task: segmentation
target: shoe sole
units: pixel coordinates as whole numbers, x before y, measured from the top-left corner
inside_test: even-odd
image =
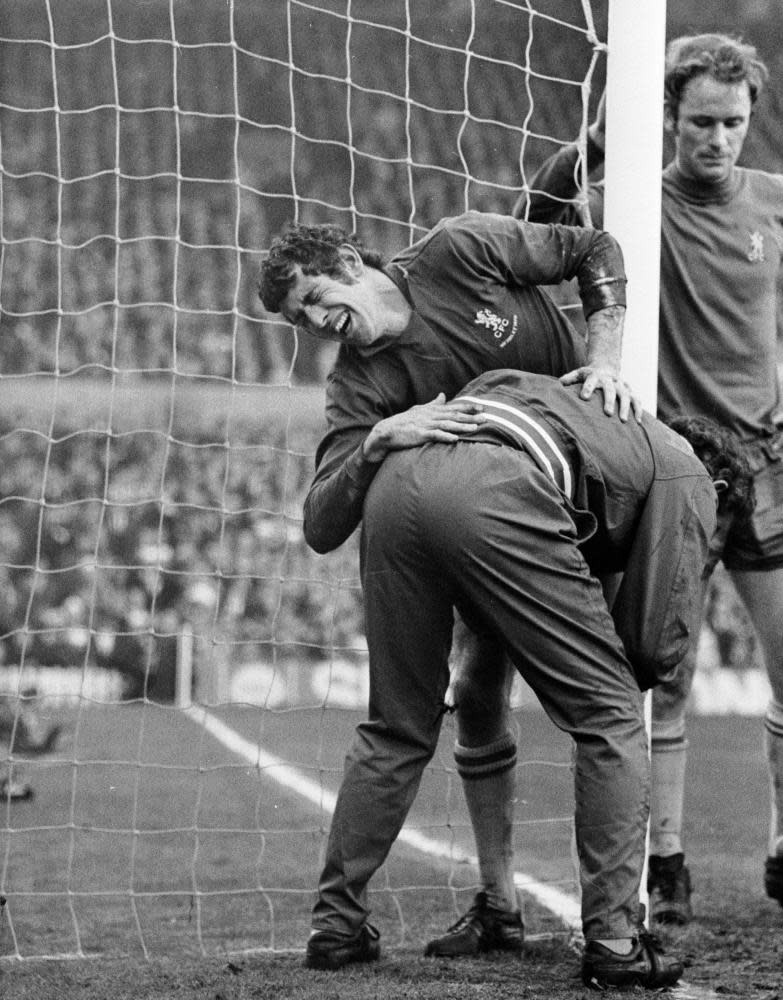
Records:
[[[649,990],[656,990],[675,985],[681,979],[681,974],[665,976],[651,985],[645,975],[641,974],[637,976],[630,975],[626,977],[620,977],[615,981],[608,979],[601,980],[595,977],[583,978],[583,984],[593,989],[599,990],[614,989],[643,988]]]

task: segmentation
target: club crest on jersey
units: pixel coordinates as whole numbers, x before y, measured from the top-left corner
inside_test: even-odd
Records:
[[[750,238],[750,244],[747,257],[750,262],[757,263],[765,262],[764,240],[763,234],[757,230],[749,234]]]
[[[484,327],[491,331],[496,339],[500,339],[504,334],[509,324],[509,320],[502,318],[488,308],[484,308],[477,311],[474,323]]]

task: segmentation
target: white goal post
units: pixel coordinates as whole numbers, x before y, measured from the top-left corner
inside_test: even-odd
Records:
[[[650,0],[642,18],[632,4],[612,3],[609,11],[607,85],[607,145],[606,149],[604,227],[618,239],[623,249],[629,288],[629,299],[623,345],[623,373],[648,412],[655,413],[657,404],[658,336],[660,272],[661,176],[663,145],[663,91],[666,24],[666,0]],[[648,693],[645,698],[645,719],[649,735],[652,723],[652,696]],[[640,892],[645,911],[649,915],[645,867]]]
[[[618,239],[623,249],[627,272],[629,301],[623,345],[623,373],[641,398],[648,412],[655,413],[657,394],[658,325],[660,270],[661,179],[663,144],[663,90],[666,23],[666,0],[649,0],[642,12],[632,4],[617,2],[610,4],[608,31],[607,90],[607,144],[605,164],[606,189],[603,226]]]

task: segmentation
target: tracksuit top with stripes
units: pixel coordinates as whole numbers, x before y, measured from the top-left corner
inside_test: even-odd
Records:
[[[619,245],[606,233],[575,227],[531,224],[497,214],[471,212],[441,222],[415,244],[395,256],[384,270],[404,294],[413,311],[409,325],[398,338],[378,341],[367,349],[342,345],[326,386],[327,431],[316,452],[316,473],[304,505],[304,530],[307,543],[318,552],[328,552],[343,543],[360,523],[364,496],[379,466],[364,459],[361,446],[372,427],[382,419],[434,399],[441,391],[450,399],[475,376],[494,369],[511,368],[558,376],[579,367],[585,360],[585,342],[541,286],[577,277],[585,315],[613,304],[625,305],[625,274]]]
[[[705,474],[689,443],[646,412],[640,424],[633,420],[624,423],[605,414],[600,393],[587,402],[579,397],[580,386],[563,386],[559,380],[517,371],[491,371],[476,378],[457,395],[480,404],[486,422],[463,441],[481,443],[503,443],[526,452],[555,485],[572,516],[580,543],[590,542],[583,550],[594,573],[606,573],[622,569],[627,547],[633,539],[632,529],[657,473],[666,477],[671,455],[687,455],[692,474]]]

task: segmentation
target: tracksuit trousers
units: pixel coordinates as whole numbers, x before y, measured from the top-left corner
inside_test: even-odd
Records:
[[[641,693],[627,661],[597,579],[591,575],[576,544],[575,529],[554,485],[525,453],[502,445],[464,443],[393,454],[376,478],[366,503],[362,548],[362,573],[371,664],[369,719],[357,728],[334,814],[313,922],[314,929],[353,934],[367,918],[366,885],[388,855],[415,797],[423,771],[436,749],[448,676],[454,605],[471,621],[479,608],[484,625],[502,635],[512,659],[555,724],[575,738],[575,830],[581,870],[583,921],[585,937],[629,937],[636,931],[649,799],[649,769]]]
[[[346,761],[313,915],[313,929],[353,935],[368,917],[366,884],[385,860],[404,822],[440,735],[455,606],[471,627],[498,637],[554,724],[575,740],[575,832],[580,868],[583,931],[586,939],[630,937],[638,931],[639,895],[649,803],[649,766],[642,693],[598,580],[585,562],[573,507],[527,451],[502,444],[466,440],[391,453],[383,463],[366,497],[361,552],[367,638],[370,655],[369,719],[359,725]],[[699,580],[714,515],[714,490],[697,460],[679,455],[658,480],[641,484],[639,496],[626,501],[628,524],[614,524],[620,534],[643,524],[660,534],[633,548],[627,577],[640,580],[638,597],[650,607],[635,606],[628,586],[620,602],[627,618],[656,625],[654,648],[645,650],[640,626],[628,624],[628,638],[647,668],[673,639],[681,649],[688,626],[669,604],[664,623],[654,609],[680,592],[688,614],[699,602],[688,598],[689,583]],[[666,519],[673,528],[657,559]],[[698,515],[692,517],[694,490]]]

